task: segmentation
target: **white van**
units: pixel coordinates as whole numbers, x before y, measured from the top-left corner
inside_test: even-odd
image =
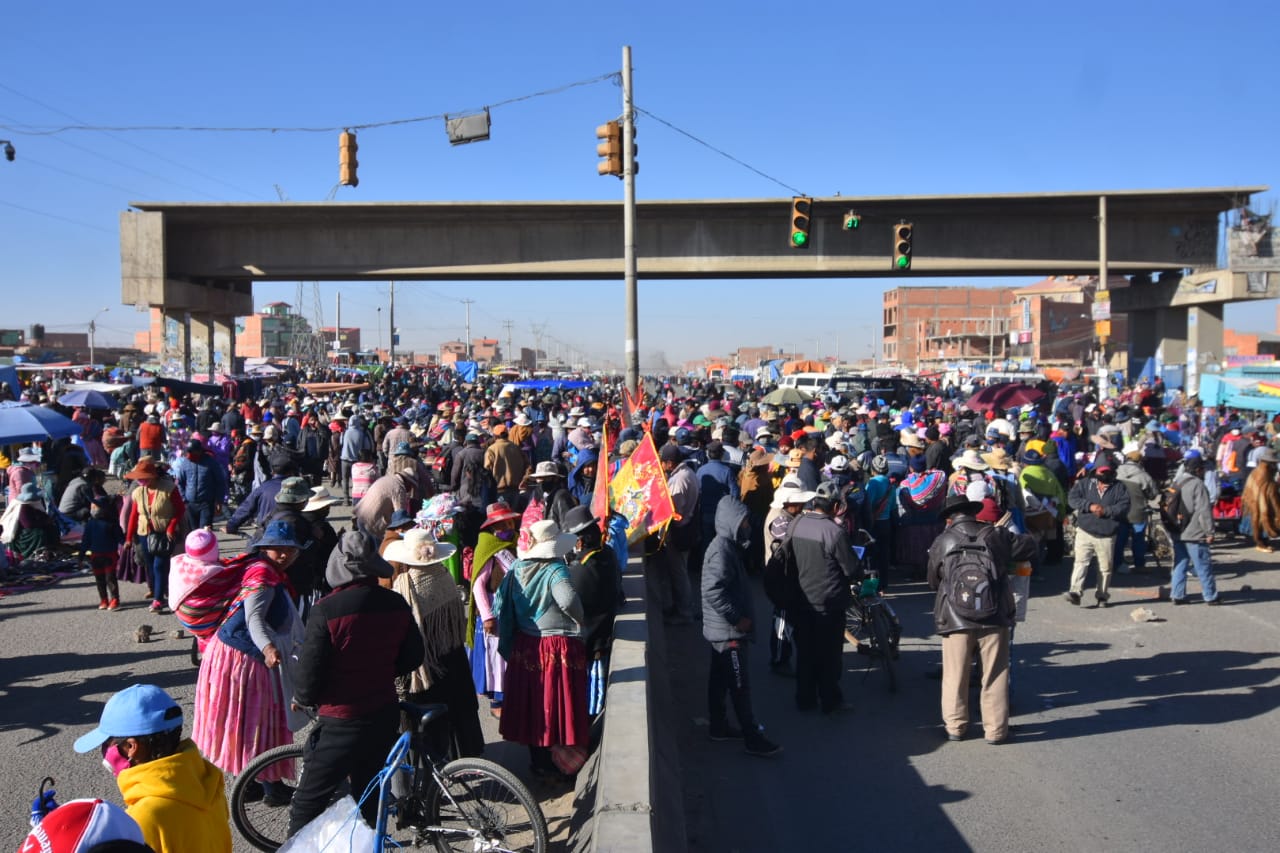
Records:
[[[817,397],[825,389],[831,378],[832,374],[826,373],[797,373],[780,377],[777,387],[793,387]]]

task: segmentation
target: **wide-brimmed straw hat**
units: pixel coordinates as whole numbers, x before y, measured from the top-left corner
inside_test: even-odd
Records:
[[[510,507],[507,503],[500,501],[488,505],[486,509],[486,518],[481,527],[482,530],[503,522],[513,520],[520,520],[521,514]]]
[[[154,461],[154,460],[148,457],[144,457],[128,472],[124,475],[124,479],[136,480],[139,479],[154,479],[160,477],[162,473]]]
[[[559,464],[553,461],[544,461],[538,463],[533,473],[529,475],[529,479],[536,480],[558,478],[564,477]]]
[[[453,555],[456,549],[452,544],[437,542],[430,531],[420,528],[408,530],[402,539],[396,540],[388,544],[382,557],[389,562],[398,563],[408,566],[423,567],[443,562]]]
[[[531,525],[529,529],[532,545],[519,556],[526,559],[558,559],[571,551],[576,543],[577,537],[572,534],[562,532],[555,520],[545,519]]]

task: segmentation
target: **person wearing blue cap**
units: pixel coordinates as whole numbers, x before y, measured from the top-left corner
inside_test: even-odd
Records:
[[[101,750],[106,765],[113,770],[128,813],[138,824],[147,843],[156,853],[229,853],[232,848],[223,772],[204,758],[191,740],[182,738],[183,711],[165,691],[153,685],[137,684],[114,694],[104,707],[97,727],[75,740],[74,749],[81,754]]]

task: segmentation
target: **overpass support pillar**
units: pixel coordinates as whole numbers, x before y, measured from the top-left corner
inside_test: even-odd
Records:
[[[1223,358],[1224,304],[1219,303],[1187,308],[1186,384],[1187,394],[1198,393],[1199,375],[1207,371],[1216,373]]]
[[[1165,307],[1154,310],[1154,323],[1150,324],[1156,341],[1154,364],[1154,373],[1158,376],[1164,377],[1167,384],[1174,387],[1186,385],[1184,375],[1187,346],[1187,312],[1186,308]],[[1147,324],[1140,322],[1130,324],[1130,329],[1138,329]]]
[[[206,349],[205,356],[205,373],[208,381],[213,383],[216,373],[216,347],[215,343],[216,327],[216,318],[212,315],[207,315],[204,319],[204,341]]]
[[[1139,378],[1151,379],[1158,370],[1157,357],[1160,341],[1157,331],[1157,324],[1153,322],[1134,322],[1139,318],[1131,311],[1128,323],[1130,343],[1129,358],[1129,379],[1133,381]]]

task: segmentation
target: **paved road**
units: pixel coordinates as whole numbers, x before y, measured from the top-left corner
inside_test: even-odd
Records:
[[[939,660],[939,642],[931,634],[932,595],[921,583],[902,587],[893,598],[905,625],[899,693],[889,696],[875,671],[864,679],[863,659],[848,650],[843,686],[856,711],[840,718],[797,714],[792,703],[794,682],[768,673],[764,643],[756,643],[751,669],[757,713],[786,752],[774,760],[745,756],[736,745],[707,741],[705,725],[706,646],[696,627],[673,628],[671,657],[682,755],[690,849],[697,851],[797,850],[1166,851],[1280,849],[1280,823],[1275,816],[1280,734],[1280,554],[1262,554],[1238,544],[1214,547],[1226,607],[1157,603],[1158,579],[1137,575],[1121,578],[1110,609],[1074,608],[1060,597],[1069,569],[1065,564],[1034,587],[1029,619],[1016,630],[1014,682],[1015,742],[998,748],[984,744],[979,726],[969,742],[946,743],[939,723],[939,682],[927,676]],[[1146,604],[1164,621],[1136,624],[1128,614]]]
[[[96,611],[97,599],[92,577],[85,574],[36,591],[0,598],[0,761],[0,815],[0,850],[16,850],[25,836],[30,803],[44,775],[56,778],[60,799],[95,796],[121,803],[113,778],[96,757],[74,753],[73,740],[96,724],[103,704],[111,694],[133,683],[148,682],[162,686],[185,708],[189,734],[197,670],[189,663],[189,640],[172,640],[167,633],[178,626],[173,617],[148,615],[142,585],[122,584],[122,609],[114,613]],[[495,721],[486,713],[482,716],[489,745],[485,756],[503,764],[521,776],[540,799],[554,839],[564,846],[572,803],[572,790],[537,785],[528,778],[526,749],[499,741]],[[144,623],[166,632],[147,645],[138,645],[133,634]],[[245,540],[220,534],[224,555],[236,552]],[[350,526],[348,509],[335,507],[334,527]],[[253,849],[234,835],[237,853]]]

